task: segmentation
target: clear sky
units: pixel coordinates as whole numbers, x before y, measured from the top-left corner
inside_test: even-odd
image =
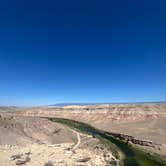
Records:
[[[166,1],[162,0],[109,0],[105,1],[91,0],[24,0],[5,0],[0,2],[0,105],[41,105],[59,103],[72,102],[133,102],[156,101],[166,101]]]

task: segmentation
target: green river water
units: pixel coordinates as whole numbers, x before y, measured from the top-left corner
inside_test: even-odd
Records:
[[[95,128],[87,124],[80,122],[67,119],[55,118],[47,118],[50,120],[54,122],[56,122],[64,124],[72,128],[81,132],[86,133],[92,135],[97,138],[101,141],[101,143],[105,144],[106,147],[111,150],[115,157],[116,156],[120,161],[120,165],[123,166],[166,166],[166,160],[159,156],[150,154],[145,152],[122,141],[111,136],[112,135],[101,130]]]

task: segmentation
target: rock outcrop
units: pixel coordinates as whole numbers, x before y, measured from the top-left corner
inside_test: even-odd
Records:
[[[161,144],[158,144],[151,141],[146,140],[142,140],[134,137],[132,136],[127,135],[118,133],[111,133],[105,132],[108,134],[109,134],[115,138],[117,138],[121,140],[126,142],[127,143],[131,143],[142,146],[149,146],[150,147],[161,146]]]

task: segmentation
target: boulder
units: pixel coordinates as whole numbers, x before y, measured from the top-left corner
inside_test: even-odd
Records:
[[[92,158],[88,157],[83,157],[85,158],[81,158],[76,161],[78,162],[87,162]]]
[[[51,162],[53,161],[48,161],[47,164],[46,162],[44,166],[53,166],[55,165]]]
[[[12,155],[10,158],[13,160],[19,159],[23,156],[22,152],[21,154]]]

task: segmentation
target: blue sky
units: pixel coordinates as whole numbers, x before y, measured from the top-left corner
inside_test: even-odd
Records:
[[[129,102],[162,101],[166,101],[166,6],[166,2],[162,0],[157,1],[151,0],[142,0],[138,1],[128,0],[107,1],[89,0],[79,1],[73,0],[69,1],[65,0],[60,1],[50,0],[32,0],[27,1],[21,0],[0,1],[0,105],[40,105],[70,102]]]

